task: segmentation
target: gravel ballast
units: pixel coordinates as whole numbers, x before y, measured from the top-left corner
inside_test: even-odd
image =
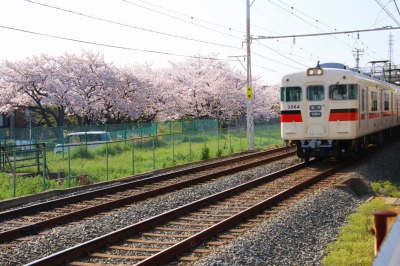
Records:
[[[337,237],[338,229],[345,224],[346,216],[354,212],[363,201],[348,191],[333,188],[323,190],[292,205],[271,220],[251,229],[240,238],[225,246],[216,250],[196,263],[196,265],[320,265],[326,245]],[[50,230],[44,235],[31,236],[32,241],[20,243],[15,249],[0,249],[0,265],[23,265],[58,251],[89,240],[105,233],[113,231],[144,219],[172,209],[195,200],[215,193],[249,180],[258,175],[267,174],[298,162],[298,159],[289,159],[282,162],[244,172],[216,182],[182,190],[142,202],[121,210],[117,210],[93,220],[80,222],[74,225],[61,226]],[[397,156],[400,150],[400,145],[397,143],[381,152],[375,154],[367,161],[352,169],[343,172],[350,177],[359,177],[365,180],[374,180],[387,177],[392,173],[390,169],[382,171],[382,166],[391,167],[393,174],[399,172],[399,160]]]
[[[282,213],[277,217],[267,221],[245,233],[238,239],[214,252],[196,263],[197,266],[202,265],[320,265],[320,261],[324,256],[324,250],[327,244],[335,239],[337,231],[344,223],[346,216],[354,212],[361,201],[348,192],[338,189],[326,189],[310,197],[301,200]]]

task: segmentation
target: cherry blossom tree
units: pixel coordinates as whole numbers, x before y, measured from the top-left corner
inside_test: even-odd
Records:
[[[279,85],[275,85],[271,86],[256,86],[254,89],[254,120],[263,120],[278,117],[279,113],[280,95],[280,89]]]
[[[217,118],[222,119],[243,118],[246,113],[246,104],[245,91],[246,79],[245,75],[229,66],[227,62],[217,59],[216,54],[205,57],[198,55],[180,62],[170,62],[170,67],[157,69],[148,64],[119,67],[105,61],[102,54],[83,50],[80,55],[66,54],[56,58],[44,55],[16,62],[4,61],[0,67],[0,112],[9,113],[19,106],[29,106],[37,121],[48,126],[60,126],[75,121],[79,124],[118,123],[136,121],[172,120],[184,118]],[[257,78],[253,80],[254,94],[254,119],[263,119],[276,116],[279,109],[279,86],[260,86]]]
[[[229,117],[237,115],[242,115],[244,111],[245,101],[243,89],[245,78],[238,72],[229,67],[228,64],[216,59],[215,55],[208,58],[200,57],[187,59],[186,61],[175,63],[170,61],[171,67],[167,70],[168,82],[165,86],[168,91],[165,95],[164,99],[166,107],[163,111],[165,117],[176,119],[178,118],[195,117],[199,118],[210,117]]]
[[[2,73],[1,83],[2,91],[1,99],[2,112],[11,112],[16,108],[22,106],[30,106],[30,110],[35,114],[36,119],[41,120],[48,126],[52,126],[53,124],[52,120],[55,120],[58,126],[62,124],[63,118],[60,119],[60,115],[63,116],[63,106],[53,102],[49,101],[49,88],[51,87],[52,77],[56,63],[53,58],[45,55],[35,57],[21,61],[15,62],[5,61],[1,66],[0,72]]]
[[[66,54],[59,58],[59,62],[63,71],[62,77],[62,81],[67,84],[72,91],[70,100],[71,114],[76,115],[79,124],[101,123],[105,123],[109,116],[115,100],[114,87],[117,83],[117,75],[114,66],[106,63],[103,56],[99,53],[95,54],[84,50],[80,56],[74,55]]]

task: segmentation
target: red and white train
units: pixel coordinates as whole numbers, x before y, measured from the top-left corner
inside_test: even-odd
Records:
[[[321,64],[316,67],[287,75],[282,78],[281,91],[281,136],[286,143],[292,143],[297,145],[297,153],[299,157],[307,160],[311,157],[334,157],[338,158],[351,156],[358,151],[365,148],[370,144],[380,144],[386,136],[391,136],[400,124],[400,87],[395,85],[348,68],[341,64],[335,63]]]

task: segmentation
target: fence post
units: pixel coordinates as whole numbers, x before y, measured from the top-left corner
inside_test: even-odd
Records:
[[[35,144],[36,154],[36,162],[38,175],[40,172],[40,158],[39,160],[40,152],[40,146],[39,144]]]
[[[35,126],[33,129],[33,138],[32,136],[33,140],[33,143],[36,144],[38,143],[37,136],[37,129]]]
[[[206,140],[206,132],[204,124],[203,125],[204,139],[204,147],[206,148],[207,147]]]
[[[126,123],[123,124],[124,130],[124,142],[126,146],[127,133],[126,124]]]
[[[155,136],[153,136],[153,171],[155,168]]]
[[[108,161],[108,141],[109,143],[108,139],[106,142],[106,179],[108,182],[109,176]]]
[[[16,181],[17,183],[16,176],[16,155],[15,148],[13,148],[13,169],[14,167],[13,172],[13,197],[16,197],[16,184],[17,186]]]
[[[135,169],[134,158],[134,138],[132,138],[132,175],[136,174],[135,173]]]
[[[189,162],[193,161],[192,160],[192,156],[191,141],[191,131],[189,131]]]
[[[68,148],[68,187],[71,187],[71,172],[70,157],[70,146],[66,147]]]
[[[46,189],[46,147],[44,143],[43,148],[43,191],[47,190]]]
[[[219,127],[217,127],[217,150],[218,148],[217,153],[218,155],[219,151]]]
[[[174,154],[174,134],[171,134],[172,142],[172,161],[173,165],[175,165]]]
[[[241,151],[242,149],[242,129],[239,125],[239,145]],[[232,149],[232,133],[231,131],[229,138],[230,144]],[[237,125],[236,126],[237,128]]]

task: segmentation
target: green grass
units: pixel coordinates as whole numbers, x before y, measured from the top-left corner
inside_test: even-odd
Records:
[[[387,205],[379,197],[400,197],[400,189],[398,183],[393,183],[387,180],[370,183],[374,192],[378,197],[371,201],[360,206],[356,213],[349,216],[347,220],[348,224],[340,230],[339,236],[336,242],[329,244],[327,248],[327,256],[323,259],[322,264],[328,266],[362,265],[371,266],[374,259],[374,245],[375,237],[371,234],[370,229],[374,227],[373,222],[373,212],[380,210],[394,210],[399,214],[400,210]]]
[[[372,190],[378,195],[380,195],[384,197],[400,197],[400,190],[398,189],[397,188],[395,184],[388,180],[383,180],[385,181],[380,181],[371,183]]]
[[[4,173],[0,173],[0,200],[2,200],[14,197],[14,192],[16,197],[30,194],[34,194],[40,192],[44,190],[57,189],[68,188],[66,181],[60,180],[51,180],[45,179],[41,176],[27,177],[19,177],[13,178]],[[76,183],[71,185],[77,185]]]
[[[94,183],[121,178],[154,170],[227,155],[247,150],[246,133],[243,129],[236,129],[229,132],[226,129],[195,133],[179,133],[171,135],[153,136],[105,144],[92,148],[81,147],[72,149],[68,155],[67,149],[63,154],[55,154],[50,149],[46,154],[47,166],[51,172],[62,172],[65,177],[57,180],[48,180],[41,177],[18,179],[14,182],[13,178],[6,175],[0,175],[0,200],[13,197],[15,187],[17,192],[15,196],[20,196],[39,192],[45,189],[65,188],[80,185],[75,179],[76,176],[84,175]],[[265,127],[256,128],[255,135],[255,144],[257,148],[270,148],[282,146],[279,124]],[[22,172],[36,173],[37,168],[31,167],[18,169]]]
[[[356,213],[349,216],[347,220],[348,224],[341,228],[337,241],[328,245],[327,250],[327,256],[323,259],[322,263],[327,266],[366,265],[371,265],[374,259],[374,237],[369,230],[373,227],[373,212],[380,210],[385,210],[389,208],[382,200],[375,199],[370,202],[360,206]]]

